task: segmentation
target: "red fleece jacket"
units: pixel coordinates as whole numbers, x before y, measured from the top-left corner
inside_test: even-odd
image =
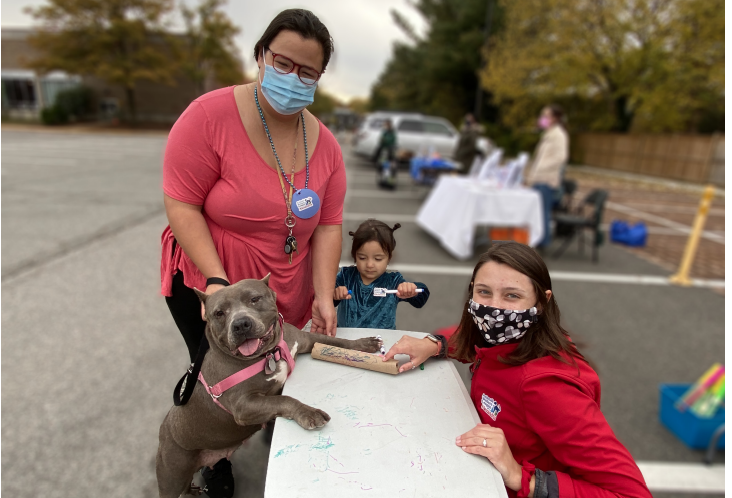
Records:
[[[516,462],[528,461],[544,472],[553,471],[557,474],[560,498],[622,497],[652,498],[641,472],[628,451],[617,439],[600,410],[600,383],[597,374],[585,361],[577,359],[577,366],[563,363],[551,357],[538,358],[520,366],[512,366],[499,362],[498,356],[506,357],[518,344],[508,344],[486,348],[476,348],[477,354],[471,388],[471,397],[483,423],[502,429]],[[515,492],[507,489],[509,496],[516,496]]]

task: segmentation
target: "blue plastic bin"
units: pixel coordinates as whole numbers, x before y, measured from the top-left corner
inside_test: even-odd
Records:
[[[661,384],[659,388],[660,392],[660,406],[659,417],[661,422],[689,447],[693,449],[706,449],[709,444],[712,435],[717,428],[725,423],[725,410],[721,406],[713,418],[700,418],[688,409],[682,413],[674,406],[676,402],[689,388],[692,384]],[[717,445],[717,449],[725,449],[725,435],[721,436]]]

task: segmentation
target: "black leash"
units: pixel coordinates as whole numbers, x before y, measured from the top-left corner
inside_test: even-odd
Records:
[[[189,400],[194,390],[204,357],[210,346],[204,332],[201,340],[195,361],[194,361],[175,387],[173,395],[175,406],[185,405]]]
[[[204,357],[210,346],[204,331],[202,336],[196,358],[187,371],[180,380],[176,386],[173,395],[175,406],[185,405],[191,397],[195,387]],[[228,281],[222,278],[216,277],[209,277],[206,282],[206,287],[215,284],[226,286],[231,285]],[[175,251],[176,240],[174,238],[173,245],[173,251]]]

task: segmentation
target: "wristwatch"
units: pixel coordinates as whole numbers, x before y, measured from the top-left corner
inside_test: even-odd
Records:
[[[426,338],[438,345],[438,353],[433,356],[438,356],[439,358],[441,351],[442,353],[442,342],[439,338],[432,334],[428,334],[427,336],[426,334]]]

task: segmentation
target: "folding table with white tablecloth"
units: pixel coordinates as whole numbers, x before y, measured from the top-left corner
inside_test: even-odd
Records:
[[[505,227],[524,227],[528,229],[530,246],[536,246],[544,237],[543,209],[541,196],[538,191],[524,187],[514,188],[498,188],[492,183],[465,177],[441,176],[417,214],[416,221],[418,225],[440,241],[443,247],[458,259],[469,259],[473,254],[474,233],[477,226]]]

